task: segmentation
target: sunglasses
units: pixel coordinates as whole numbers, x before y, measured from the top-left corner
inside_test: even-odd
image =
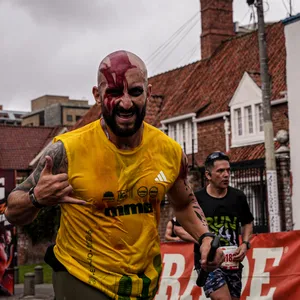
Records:
[[[215,160],[224,160],[222,159],[229,161],[229,158],[225,153],[221,152],[214,152],[210,154],[206,159],[205,163],[208,163]]]

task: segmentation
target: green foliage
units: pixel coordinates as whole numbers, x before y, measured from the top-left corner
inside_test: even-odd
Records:
[[[24,275],[27,273],[34,273],[34,270],[35,266],[42,266],[43,268],[44,283],[52,283],[52,268],[48,265],[45,263],[37,263],[39,264],[26,265],[22,265],[18,266],[19,268],[19,279],[20,283],[24,283]]]
[[[54,207],[46,207],[41,209],[36,219],[31,223],[27,225],[23,226],[24,232],[28,234],[31,238],[34,245],[38,242],[48,241],[52,241],[56,234],[59,227],[60,215],[60,209],[59,205]]]

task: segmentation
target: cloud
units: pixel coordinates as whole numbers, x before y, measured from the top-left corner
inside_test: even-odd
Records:
[[[10,2],[14,9],[22,9],[28,14],[37,25],[42,26],[62,26],[72,28],[78,28],[81,30],[94,28],[98,30],[104,27],[111,22],[111,19],[116,18],[116,11],[110,1],[105,1],[91,0],[87,1],[77,0],[53,0],[49,1],[33,0],[15,0]]]
[[[64,95],[80,99],[85,96],[93,104],[91,89],[96,81],[97,68],[100,60],[110,52],[121,49],[132,51],[147,61],[150,76],[187,64],[200,58],[200,21],[198,15],[194,27],[182,36],[177,35],[177,39],[167,47],[159,50],[159,54],[155,60],[148,58],[163,44],[186,22],[199,11],[200,5],[199,0],[184,1],[180,0],[86,0],[0,0],[0,22],[1,48],[0,65],[1,99],[0,104],[4,104],[4,109],[30,110],[30,100],[45,94],[51,94]],[[249,21],[251,12],[245,1],[234,0],[234,20],[246,25]],[[283,18],[287,15],[282,1],[269,1],[270,7],[266,9],[266,20]],[[296,6],[293,11],[298,11]]]

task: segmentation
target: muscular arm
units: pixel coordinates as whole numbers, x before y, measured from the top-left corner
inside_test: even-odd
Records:
[[[202,234],[209,231],[208,228],[206,219],[202,210],[199,205],[193,192],[187,181],[188,167],[187,158],[183,152],[182,158],[180,174],[171,189],[169,190],[168,197],[172,206],[177,220],[188,233],[197,241]],[[210,238],[207,239],[211,240]]]
[[[36,168],[28,178],[21,184],[14,189],[9,196],[7,202],[7,207],[5,213],[7,220],[11,223],[21,225],[27,224],[33,221],[40,210],[34,207],[30,200],[28,192],[32,186],[36,186],[35,193],[37,199],[41,199],[41,197],[45,197],[42,193],[43,190],[47,189],[47,185],[44,181],[48,182],[48,186],[51,184],[58,184],[52,180],[52,176],[61,176],[55,179],[64,180],[66,175],[68,166],[66,154],[63,144],[60,142],[51,144],[45,151]],[[46,156],[51,157],[53,162],[51,174],[45,172]],[[44,199],[44,205],[56,205],[58,201],[54,202],[50,201],[46,203]],[[41,173],[44,176],[49,176],[43,178],[44,180],[40,182]],[[48,193],[50,199],[50,193],[56,187],[52,187],[52,190]],[[60,187],[56,186],[57,190]],[[59,174],[57,175],[51,175],[53,174]]]
[[[180,241],[180,238],[176,237],[172,237],[172,223],[170,220],[167,224],[165,235],[165,239],[168,241]]]
[[[184,230],[181,226],[176,226],[176,224],[174,227],[174,231],[177,236],[184,241],[189,242],[193,242],[193,243],[197,242],[191,235]]]

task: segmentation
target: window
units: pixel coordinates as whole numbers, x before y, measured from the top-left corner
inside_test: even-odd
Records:
[[[22,114],[16,114],[15,112],[14,117],[18,119],[22,118]]]
[[[179,123],[178,126],[179,127],[178,136],[177,142],[181,145],[184,151],[186,151],[186,140],[185,127],[185,123]]]
[[[186,154],[190,154],[198,152],[197,134],[197,126],[194,126],[193,122],[190,120],[188,121],[183,121],[176,123],[172,123],[168,125],[168,135],[179,143]]]
[[[253,132],[253,123],[252,108],[251,106],[247,106],[246,108],[245,106],[245,129],[246,133],[252,134]]]
[[[73,120],[73,116],[71,115],[67,115],[67,120],[68,122],[72,122]]]
[[[241,110],[240,108],[235,110],[235,123],[236,123],[235,127],[237,130],[238,135],[241,136],[243,134],[242,127],[242,121]]]
[[[263,125],[263,115],[262,104],[256,104],[255,106],[256,112],[257,119],[256,117],[258,131],[261,132],[265,131],[264,130]]]
[[[76,120],[77,122],[80,118],[81,119],[82,116],[76,115]]]
[[[230,109],[231,139],[231,147],[237,147],[251,145],[261,143],[264,141],[262,99],[262,91],[256,81],[256,77],[252,77],[252,73],[245,72],[229,104]]]
[[[263,119],[263,112],[261,103],[254,103],[250,105],[240,105],[237,107],[231,109],[232,138],[232,142],[231,147],[235,147],[249,145],[263,142],[264,138]]]

